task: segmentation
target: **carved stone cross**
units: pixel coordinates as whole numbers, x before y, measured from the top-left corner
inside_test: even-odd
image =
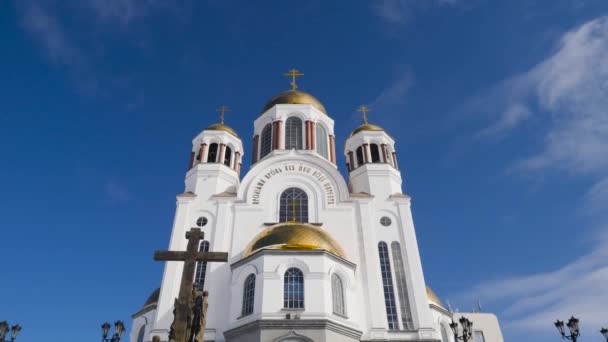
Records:
[[[154,254],[154,260],[159,261],[179,261],[184,262],[183,270],[178,298],[175,300],[174,319],[172,326],[172,340],[176,342],[194,342],[192,341],[187,341],[189,334],[190,321],[192,318],[192,312],[194,304],[193,289],[195,268],[197,262],[226,262],[228,257],[228,253],[222,252],[199,252],[199,246],[200,242],[204,237],[204,233],[198,228],[191,228],[190,232],[186,232],[186,238],[188,242],[186,251],[156,251]],[[204,324],[200,329],[204,332]]]

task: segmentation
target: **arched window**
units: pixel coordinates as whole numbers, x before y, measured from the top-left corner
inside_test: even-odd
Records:
[[[317,153],[318,153],[325,158],[328,158],[328,138],[326,129],[321,124],[317,124],[316,127],[316,145]]]
[[[388,325],[388,330],[397,330],[399,329],[397,312],[392,279],[392,275],[387,243],[381,241],[378,245],[381,272],[387,317]]]
[[[291,221],[307,223],[308,221],[308,201],[307,194],[301,189],[294,187],[286,189],[281,195],[280,200],[280,207],[279,222],[284,222]]]
[[[137,338],[137,342],[144,342],[145,329],[145,325],[144,324],[139,330]]]
[[[272,149],[272,126],[271,124],[267,124],[263,129],[261,134],[260,145],[260,159],[261,159],[270,153]]]
[[[226,145],[224,158],[223,162],[225,166],[231,167],[232,151],[230,147]]]
[[[241,316],[245,316],[253,313],[254,302],[255,290],[255,284],[256,278],[254,274],[250,274],[246,279],[244,283],[243,299],[242,308],[242,312]]]
[[[400,245],[398,242],[391,242],[391,248],[396,279],[397,289],[399,300],[402,324],[404,329],[413,329],[413,321],[409,299],[407,287],[405,268],[402,256]]]
[[[194,286],[198,288],[198,289],[202,291],[204,289],[205,277],[207,265],[207,261],[202,261],[204,262],[198,262],[196,268],[195,275],[195,279]],[[200,252],[208,252],[209,250],[209,242],[205,240],[201,241],[199,249]]]
[[[360,146],[356,149],[356,153],[357,167],[363,165],[364,163],[363,152],[363,148],[364,147]]]
[[[302,271],[296,268],[289,268],[284,275],[284,308],[304,308],[304,279]]]
[[[344,295],[344,291],[343,284],[341,279],[338,275],[334,273],[331,278],[332,290],[332,294],[333,312],[336,314],[345,316],[346,314]]]
[[[207,160],[208,163],[214,163],[217,161],[218,149],[218,145],[217,143],[213,143],[209,145],[209,148]]]
[[[289,150],[290,149],[302,149],[302,120],[297,117],[291,117],[286,120],[285,127],[285,149]]]
[[[380,163],[381,161],[380,152],[379,148],[377,144],[370,144],[371,160],[372,163]]]
[[[442,342],[450,342],[449,338],[448,331],[445,324],[441,324],[441,330]],[[477,342],[476,340],[475,342]]]

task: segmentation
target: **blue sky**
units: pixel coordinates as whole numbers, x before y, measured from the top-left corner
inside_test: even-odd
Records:
[[[608,1],[567,1],[413,0],[341,1],[210,1],[98,0],[70,1],[0,1],[0,41],[4,42],[0,59],[0,213],[2,270],[0,318],[24,325],[20,340],[96,340],[101,322],[129,318],[160,283],[162,265],[152,261],[152,250],[166,247],[172,224],[176,194],[181,192],[193,136],[218,119],[214,109],[223,104],[232,107],[226,121],[243,136],[247,152],[243,170],[248,170],[253,121],[269,97],[289,87],[282,73],[295,66],[306,74],[299,86],[320,98],[334,119],[339,152],[349,132],[361,121],[355,108],[363,103],[371,105],[370,121],[386,128],[396,138],[405,191],[413,197],[413,211],[427,283],[456,309],[471,310],[479,298],[485,310],[498,314],[507,341],[554,341],[557,337],[551,321],[579,315],[586,341],[600,341],[599,327],[608,325],[608,253],[606,249],[608,226]]]

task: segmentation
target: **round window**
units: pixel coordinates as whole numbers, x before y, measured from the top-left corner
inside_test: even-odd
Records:
[[[386,226],[390,226],[392,222],[390,218],[386,216],[383,216],[380,220],[381,225]]]
[[[208,223],[208,219],[205,217],[199,217],[196,222],[196,224],[198,227],[202,227],[206,225]]]

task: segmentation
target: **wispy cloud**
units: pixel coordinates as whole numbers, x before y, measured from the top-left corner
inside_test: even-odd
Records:
[[[590,253],[553,271],[482,283],[474,292],[486,302],[496,302],[505,308],[502,313],[507,323],[507,327],[519,331],[552,329],[550,322],[559,317],[567,317],[572,314],[583,316],[586,324],[598,327],[605,323],[606,304],[608,300],[608,251],[605,247],[608,223],[608,126],[608,15],[590,21],[564,34],[553,52],[545,59],[526,72],[505,81],[474,102],[479,111],[492,111],[497,114],[495,120],[479,132],[480,137],[507,136],[519,127],[527,123],[541,126],[537,131],[541,146],[536,152],[516,162],[512,170],[523,173],[534,173],[550,170],[560,170],[571,176],[587,180],[593,184],[582,202],[585,209],[592,209],[594,214],[588,230],[600,231]]]
[[[402,68],[397,74],[397,78],[392,81],[387,87],[383,89],[375,99],[370,104],[371,107],[381,109],[390,106],[399,105],[404,103],[406,99],[406,95],[411,88],[415,83],[413,74],[409,68]]]
[[[85,58],[83,53],[77,45],[73,43],[66,33],[58,19],[41,6],[35,2],[31,2],[23,9],[23,26],[32,36],[43,49],[50,61],[54,63],[71,66],[75,65],[80,66],[85,63]]]
[[[373,13],[380,18],[387,24],[403,24],[408,22],[414,18],[418,14],[433,8],[450,7],[454,7],[468,1],[466,0],[373,0],[370,5]]]

